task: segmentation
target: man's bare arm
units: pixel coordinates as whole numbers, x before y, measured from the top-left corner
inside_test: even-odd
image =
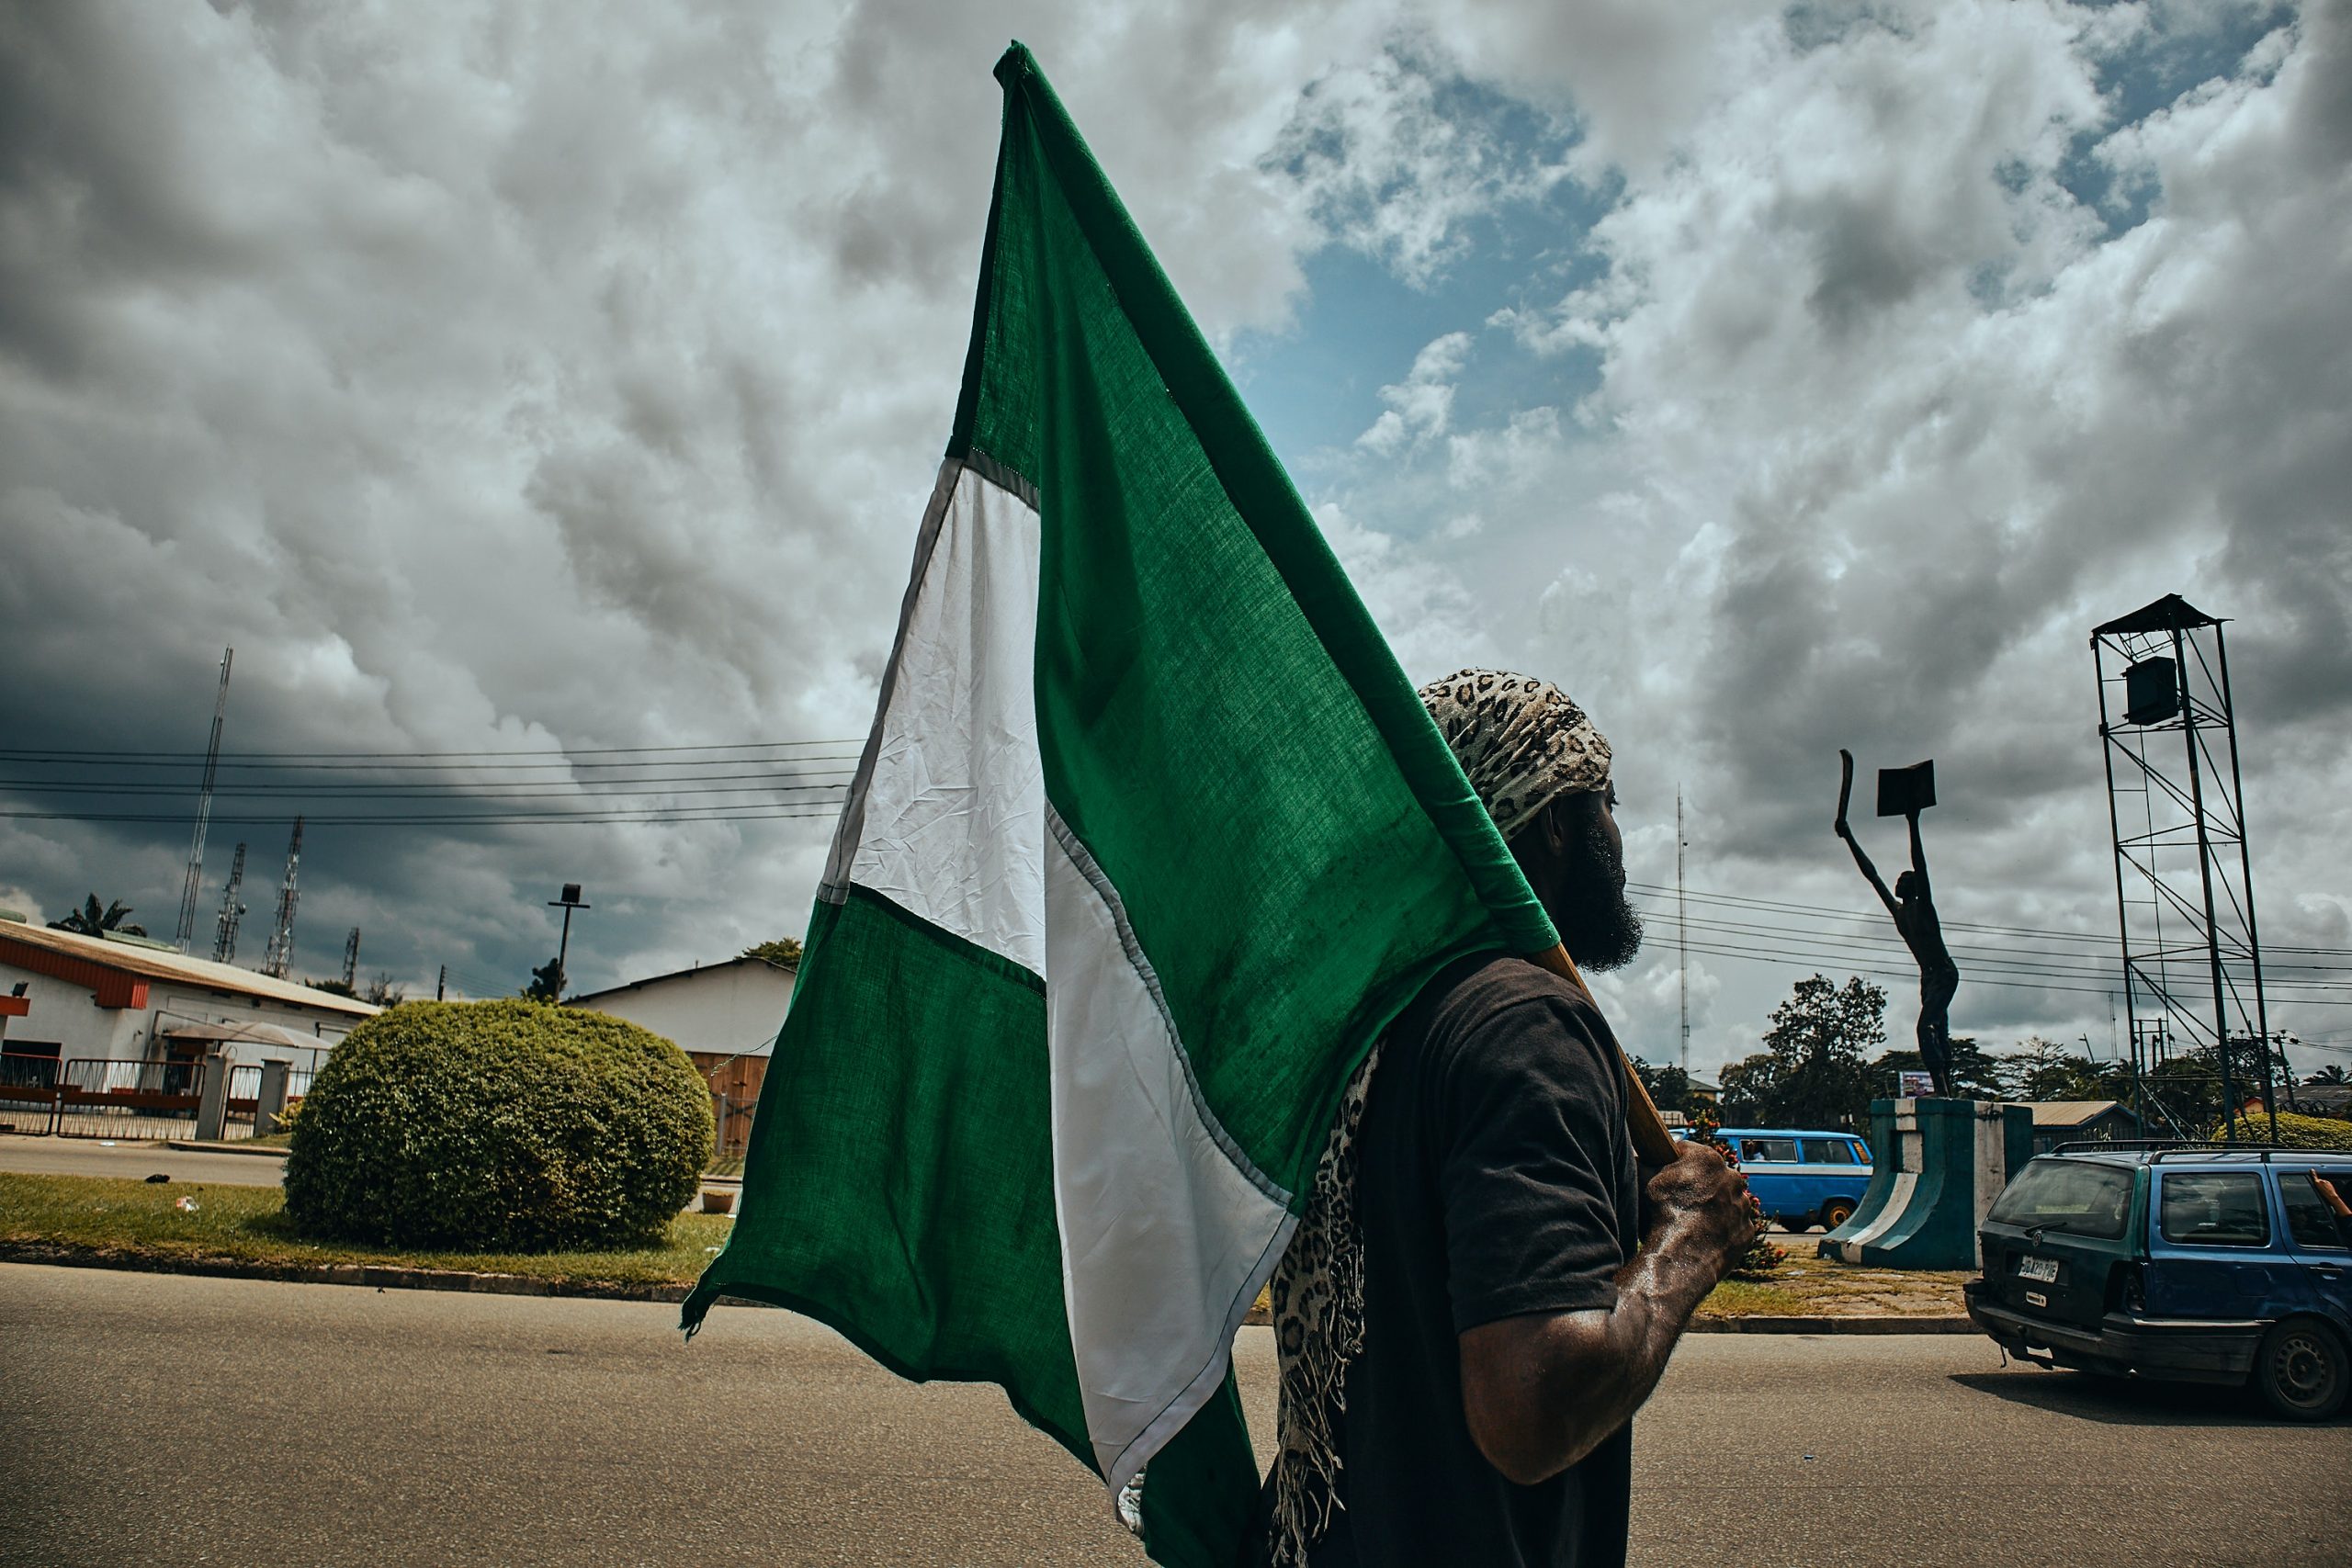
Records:
[[[1692,1311],[1742,1255],[1760,1224],[1741,1177],[1708,1145],[1687,1144],[1676,1161],[1650,1176],[1644,1197],[1650,1221],[1640,1250],[1615,1276],[1619,1302],[1608,1311],[1527,1314],[1480,1325],[1459,1336],[1459,1352],[1465,1420],[1481,1452],[1508,1480],[1532,1485],[1577,1462],[1632,1416],[1652,1393]]]

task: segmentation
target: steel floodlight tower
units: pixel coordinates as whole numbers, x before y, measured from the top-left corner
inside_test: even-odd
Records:
[[[2276,1138],[2275,1090],[2237,743],[2222,620],[2171,594],[2092,631],[2118,893],[2126,1008],[2134,1084],[2173,1044],[2214,1047],[2227,1113],[2225,1136],[2234,1142],[2240,1100],[2232,1057],[2236,1048],[2251,1044],[2259,1066],[2261,1099]]]

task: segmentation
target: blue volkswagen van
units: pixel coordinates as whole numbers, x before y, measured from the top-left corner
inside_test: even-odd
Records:
[[[1969,1317],[2010,1353],[2040,1363],[2110,1375],[2253,1386],[2280,1416],[2319,1421],[2341,1411],[2352,1382],[2352,1216],[2336,1212],[2329,1194],[2352,1207],[2352,1154],[2226,1145],[2158,1147],[2073,1144],[2030,1161],[1994,1203],[1980,1232],[1984,1274],[1965,1286]]]
[[[1804,1129],[1725,1128],[1714,1134],[1736,1153],[1750,1189],[1768,1216],[1792,1231],[1804,1231],[1817,1223],[1833,1231],[1855,1212],[1873,1174],[1871,1156],[1866,1141],[1853,1134]]]

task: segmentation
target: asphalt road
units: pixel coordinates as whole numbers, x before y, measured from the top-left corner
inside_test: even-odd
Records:
[[[282,1181],[283,1157],[261,1155],[173,1150],[160,1142],[118,1141],[8,1134],[0,1136],[0,1170],[30,1174],[53,1174],[142,1179],[154,1173],[168,1174],[175,1182],[199,1182],[227,1185],[274,1186]]]
[[[670,1307],[251,1282],[0,1265],[0,1560],[60,1564],[140,1562],[1071,1564],[1141,1562],[1075,1461],[1019,1422],[992,1389],[901,1384],[821,1328],[777,1311],[722,1307],[692,1347],[680,1344]],[[2352,1504],[2343,1428],[2278,1426],[2226,1395],[2132,1387],[2001,1365],[1990,1344],[1965,1337],[1850,1338],[1712,1336],[1690,1338],[1639,1427],[1634,1560],[1647,1564],[2058,1562],[2340,1564]],[[1245,1331],[1239,1359],[1263,1453],[1272,1344],[1261,1328]]]

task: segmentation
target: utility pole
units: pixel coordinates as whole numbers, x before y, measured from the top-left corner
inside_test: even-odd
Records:
[[[355,988],[356,962],[360,940],[360,928],[355,927],[350,929],[346,942],[344,959],[343,982],[346,989]]]
[[[191,849],[174,941],[180,953],[189,953],[193,940],[201,878],[201,866],[215,783],[233,652],[233,648],[224,650],[194,826]]]
[[[1686,845],[1682,793],[1678,784],[1676,829],[1677,832],[1676,874],[1679,969],[1679,985],[1680,996],[1680,1066],[1687,1081],[1689,1072],[1690,1032],[1688,1003],[1687,909],[1684,879]]]
[[[240,921],[246,908],[241,897],[242,878],[247,845],[241,840],[236,847],[216,923],[216,938],[213,957],[215,962],[224,964],[232,963]]]

